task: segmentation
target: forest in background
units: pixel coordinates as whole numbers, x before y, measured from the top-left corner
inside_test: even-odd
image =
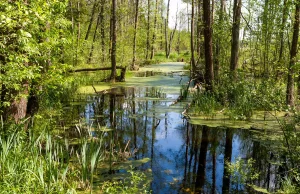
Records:
[[[11,132],[11,124],[21,124],[23,128],[30,128],[29,119],[39,110],[49,110],[60,105],[64,98],[75,92],[79,85],[84,84],[79,76],[72,76],[75,71],[82,69],[110,67],[103,79],[110,82],[120,81],[118,67],[136,71],[141,66],[167,61],[182,61],[187,63],[191,73],[191,80],[198,89],[205,88],[205,92],[194,96],[193,102],[200,112],[210,113],[222,107],[228,108],[232,119],[249,120],[256,110],[273,111],[289,111],[288,116],[293,115],[292,125],[282,125],[290,130],[285,135],[286,161],[293,161],[285,166],[294,170],[289,176],[294,186],[298,186],[299,169],[297,170],[300,159],[297,154],[299,150],[297,126],[300,89],[299,62],[299,34],[300,0],[270,0],[258,1],[252,0],[212,1],[185,0],[187,7],[177,9],[175,18],[170,18],[170,0],[63,0],[1,0],[0,9],[0,79],[1,89],[0,114],[4,137]],[[206,104],[211,105],[203,109]]]
[[[186,1],[187,9],[182,9],[178,6],[173,28],[169,27],[170,20],[169,15],[170,0],[166,2],[160,0],[152,1],[144,1],[140,0],[132,1],[121,0],[111,1],[102,0],[86,1],[52,1],[46,2],[42,0],[34,1],[26,0],[22,1],[2,1],[1,7],[1,109],[3,113],[7,112],[14,117],[16,121],[26,116],[26,107],[29,96],[37,96],[41,93],[49,93],[53,86],[57,91],[62,90],[66,72],[71,69],[85,67],[111,67],[113,71],[109,79],[114,80],[116,76],[116,65],[135,70],[140,65],[149,64],[167,60],[174,61],[184,61],[191,64],[192,77],[199,82],[205,83],[206,90],[212,89],[213,84],[229,73],[236,72],[244,73],[252,77],[269,78],[274,78],[274,82],[280,80],[282,84],[287,84],[287,94],[286,104],[294,105],[294,86],[298,81],[298,73],[299,59],[297,53],[299,30],[299,1],[284,0],[246,1]]]

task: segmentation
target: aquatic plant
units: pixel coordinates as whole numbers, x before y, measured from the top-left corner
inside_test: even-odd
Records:
[[[38,136],[34,136],[30,131],[30,138],[27,139],[24,131],[15,131],[15,132],[6,136],[2,135],[0,137],[0,162],[1,166],[0,191],[4,193],[18,193],[16,192],[25,193],[75,193],[76,185],[76,173],[69,170],[70,166],[69,162],[63,162],[67,159],[68,147],[55,140],[47,133],[43,133]]]
[[[52,135],[48,129],[38,133],[29,128],[27,132],[17,125],[13,125],[9,131],[3,128],[7,126],[2,124],[0,139],[0,193],[63,193],[75,193],[79,190],[89,190],[91,194],[93,190],[94,177],[97,172],[99,163],[105,161],[105,152],[103,138],[103,133],[98,133],[98,136],[93,137],[80,130],[81,137],[70,143],[68,139],[64,139],[58,135]],[[133,175],[126,183],[131,183],[131,178],[137,178]]]
[[[107,181],[102,184],[101,189],[103,193],[112,194],[117,194],[122,193],[120,194],[137,193],[151,193],[151,191],[149,191],[149,183],[147,178],[145,174],[141,172],[135,172],[131,165],[131,170],[128,171],[129,175],[128,177],[123,180],[117,181]]]

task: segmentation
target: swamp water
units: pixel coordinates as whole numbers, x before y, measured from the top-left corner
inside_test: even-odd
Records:
[[[189,101],[177,102],[182,86],[188,82],[188,78],[184,72],[180,72],[183,68],[183,63],[173,64],[162,64],[141,71],[153,71],[153,68],[161,72],[167,72],[171,69],[173,73],[154,75],[147,77],[134,76],[121,86],[115,86],[110,89],[106,88],[105,92],[97,94],[84,94],[76,98],[78,102],[70,102],[70,106],[66,107],[66,117],[64,122],[80,119],[84,126],[90,126],[90,133],[92,137],[97,132],[96,128],[103,127],[107,130],[106,134],[112,136],[116,149],[123,149],[127,148],[129,155],[125,156],[124,161],[143,161],[133,167],[146,173],[151,179],[151,189],[153,193],[225,193],[229,190],[234,191],[249,192],[238,175],[229,177],[227,172],[224,168],[225,164],[224,160],[235,162],[241,157],[243,162],[252,157],[256,161],[254,167],[260,174],[254,184],[273,191],[278,185],[277,167],[272,164],[274,157],[274,143],[260,139],[261,135],[268,136],[267,132],[261,132],[225,127],[208,127],[207,125],[193,124],[183,117],[182,113],[187,106]],[[120,167],[114,171],[115,176],[127,172]],[[109,176],[107,171],[98,176]],[[242,171],[246,172],[250,169],[244,166]],[[101,86],[96,86],[97,91]],[[71,138],[72,134],[67,134]]]

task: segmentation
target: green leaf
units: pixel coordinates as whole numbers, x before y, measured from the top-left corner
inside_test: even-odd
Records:
[[[29,38],[33,37],[32,36],[30,33],[25,31],[21,29],[20,32],[22,36]]]

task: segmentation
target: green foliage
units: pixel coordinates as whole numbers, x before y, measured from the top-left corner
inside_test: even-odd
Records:
[[[280,83],[274,84],[274,79],[263,79],[261,80],[247,77],[240,74],[236,81],[232,82],[229,76],[225,76],[220,79],[220,84],[216,85],[215,95],[219,102],[224,106],[228,108],[227,114],[233,119],[246,120],[251,118],[254,110],[263,110],[268,111],[277,110],[281,110],[285,108],[284,86]]]
[[[284,181],[283,179],[282,188],[277,192],[280,194],[292,194],[299,193],[300,191],[299,187],[293,183],[290,179],[285,179]]]
[[[66,31],[70,23],[64,16],[67,4],[67,1],[53,1],[45,3],[43,0],[30,1],[30,3],[24,3],[24,1],[19,0],[15,1],[5,1],[0,4],[0,18],[1,16],[0,29],[1,33],[0,40],[1,44],[0,48],[1,58],[0,60],[1,80],[2,87],[5,87],[6,91],[5,99],[6,105],[3,101],[0,106],[9,105],[10,101],[21,95],[24,88],[24,84],[28,84],[30,90],[36,90],[34,84],[39,83],[38,87],[42,85],[51,86],[53,79],[58,79],[54,81],[62,82],[60,78],[68,66],[61,66],[62,49],[64,45],[68,43]]]
[[[272,78],[268,79],[255,79],[244,75],[240,73],[235,81],[232,81],[229,75],[224,75],[220,77],[219,83],[215,85],[215,90],[213,94],[198,93],[194,94],[193,98],[195,102],[194,107],[195,113],[200,114],[211,114],[216,111],[223,109],[222,111],[232,119],[241,120],[250,120],[255,110],[256,111],[281,111],[286,109],[285,102],[284,85],[280,83],[275,83],[274,85],[274,80]]]
[[[52,139],[52,137],[44,133],[38,136],[35,136],[31,134],[28,140],[23,132],[17,132],[17,131],[7,136],[1,135],[0,138],[0,165],[1,163],[0,187],[1,193],[75,193],[76,184],[74,181],[75,179],[69,177],[76,177],[76,171],[70,170],[71,166],[63,161],[68,158],[68,146]]]
[[[85,190],[89,189],[92,193],[95,174],[98,172],[98,167],[100,163],[105,161],[105,155],[106,151],[102,145],[105,145],[103,132],[90,140],[90,135],[91,129],[87,129],[89,134],[88,136],[83,128],[77,128],[80,138],[75,142],[71,142],[67,139],[63,139],[58,135],[50,135],[49,123],[44,125],[45,129],[40,134],[30,129],[26,132],[22,130],[24,126],[13,124],[9,126],[11,130],[5,129],[9,125],[2,125],[0,137],[0,193],[76,193],[77,190]],[[139,192],[148,193],[149,187],[146,177],[143,173],[135,172],[132,168],[129,172],[131,176],[123,183],[117,183],[118,187],[112,187],[111,182],[103,182],[105,189],[112,192],[117,191],[121,191],[133,193]]]
[[[236,163],[226,163],[226,167],[224,168],[227,168],[231,176],[231,181],[235,187],[235,190],[241,190],[241,187],[245,185],[246,183],[250,183],[258,179],[259,175],[259,174],[255,169],[254,164],[255,166],[255,161],[251,158],[246,161],[243,159],[239,158],[234,162]]]
[[[119,193],[123,194],[132,193],[152,193],[150,192],[149,191],[149,183],[144,181],[146,180],[146,176],[144,173],[140,172],[136,172],[132,170],[130,170],[129,173],[130,173],[130,177],[128,178],[124,178],[126,179],[122,181],[118,181],[108,182],[108,181],[103,184],[101,189],[103,193],[115,194],[119,194]]]
[[[151,59],[153,60],[149,59],[144,59],[146,60],[141,61],[138,65],[141,67],[154,64],[159,64],[161,61],[158,59]]]
[[[216,111],[219,109],[220,105],[217,101],[215,96],[211,93],[202,93],[198,92],[194,94],[193,93],[194,105],[194,111],[199,114],[203,114],[212,117],[215,115],[215,111]]]

